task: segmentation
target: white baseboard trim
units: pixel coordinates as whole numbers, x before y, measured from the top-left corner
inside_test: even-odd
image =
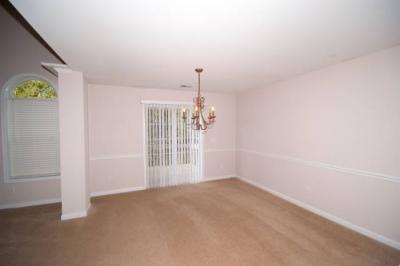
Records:
[[[91,204],[90,203],[86,211],[76,212],[64,214],[61,215],[61,220],[63,221],[73,219],[86,217],[89,210],[91,206]]]
[[[400,251],[400,242],[390,239],[379,234],[362,227],[354,224],[348,221],[329,213],[314,207],[310,205],[296,199],[290,197],[284,194],[271,189],[263,185],[261,185],[249,179],[242,176],[237,177],[243,181],[260,189],[268,192],[276,196],[296,205],[307,210],[325,218],[345,227],[352,230],[364,235],[375,240],[392,247]]]
[[[34,201],[25,202],[6,204],[2,204],[0,205],[0,209],[6,209],[17,208],[42,205],[56,203],[62,202],[60,198],[53,198],[51,199],[46,199]]]
[[[92,197],[96,197],[110,195],[124,193],[139,191],[147,189],[144,187],[127,187],[129,188],[124,188],[112,190],[102,191],[97,192],[93,192],[89,195]],[[207,177],[200,181],[202,182],[213,181],[217,180],[221,180],[231,178],[235,178],[236,176],[236,174],[231,174],[227,175],[211,177]]]
[[[234,178],[238,176],[235,174],[230,174],[228,175],[219,176],[211,177],[206,177],[201,181],[204,182],[211,181],[220,180],[232,178]]]
[[[95,192],[90,193],[90,196],[93,197],[103,196],[108,195],[124,193],[138,191],[143,190],[146,188],[144,187],[126,187],[128,188],[124,188],[112,190],[103,191]]]
[[[73,219],[86,217],[87,215],[87,211],[84,211],[80,212],[76,212],[72,213],[64,214],[61,215],[61,219],[62,221],[67,220]]]
[[[42,205],[61,202],[61,198],[56,198],[54,199],[47,199],[35,201],[16,203],[8,204],[4,204],[0,205],[0,209],[7,209],[25,207]],[[90,197],[96,197],[117,194],[131,192],[145,190],[145,187],[128,187],[126,188],[117,189],[111,190],[94,192],[90,193]],[[213,177],[205,178],[202,182],[212,181],[225,179],[232,178],[236,177],[236,174],[231,174],[227,175]],[[62,221],[64,216],[65,219],[70,219],[83,217],[87,215],[82,212],[73,213],[62,215]]]

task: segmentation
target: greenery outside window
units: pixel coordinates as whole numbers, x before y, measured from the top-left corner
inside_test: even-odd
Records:
[[[45,81],[36,79],[29,79],[31,80],[26,80],[17,85],[15,89],[11,91],[13,95],[16,98],[24,98],[39,99],[43,99],[50,100],[57,99],[57,93],[55,89],[48,83]]]

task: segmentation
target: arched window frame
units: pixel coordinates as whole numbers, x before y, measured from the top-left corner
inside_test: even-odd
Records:
[[[55,83],[44,77],[43,76],[31,73],[23,73],[14,76],[7,80],[7,82],[2,86],[0,94],[1,114],[1,129],[2,137],[1,135],[2,151],[3,175],[5,183],[11,183],[31,181],[42,180],[55,179],[59,179],[61,175],[51,176],[40,176],[25,178],[20,178],[16,179],[11,177],[10,172],[10,166],[9,155],[8,140],[7,138],[8,134],[8,119],[7,115],[8,115],[9,102],[11,95],[11,90],[15,90],[16,86],[25,81],[34,79],[43,81],[47,83],[58,93],[58,88]]]

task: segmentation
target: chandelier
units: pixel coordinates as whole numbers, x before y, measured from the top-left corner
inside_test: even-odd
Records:
[[[215,112],[215,107],[210,107],[208,115],[207,120],[204,118],[205,98],[201,96],[200,91],[200,75],[203,71],[203,69],[201,68],[196,68],[195,71],[197,72],[198,76],[198,86],[197,97],[193,98],[194,106],[194,110],[192,111],[191,120],[191,128],[195,130],[202,130],[204,131],[211,127],[214,122],[216,117]],[[182,110],[182,119],[185,121],[189,120],[188,119],[188,111],[185,107]]]

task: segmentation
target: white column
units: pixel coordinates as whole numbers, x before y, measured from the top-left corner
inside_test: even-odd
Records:
[[[62,220],[77,218],[86,216],[90,205],[90,199],[88,181],[88,146],[87,113],[87,85],[83,73],[66,69],[57,69],[58,73],[59,112],[60,134],[60,157],[61,179]]]

